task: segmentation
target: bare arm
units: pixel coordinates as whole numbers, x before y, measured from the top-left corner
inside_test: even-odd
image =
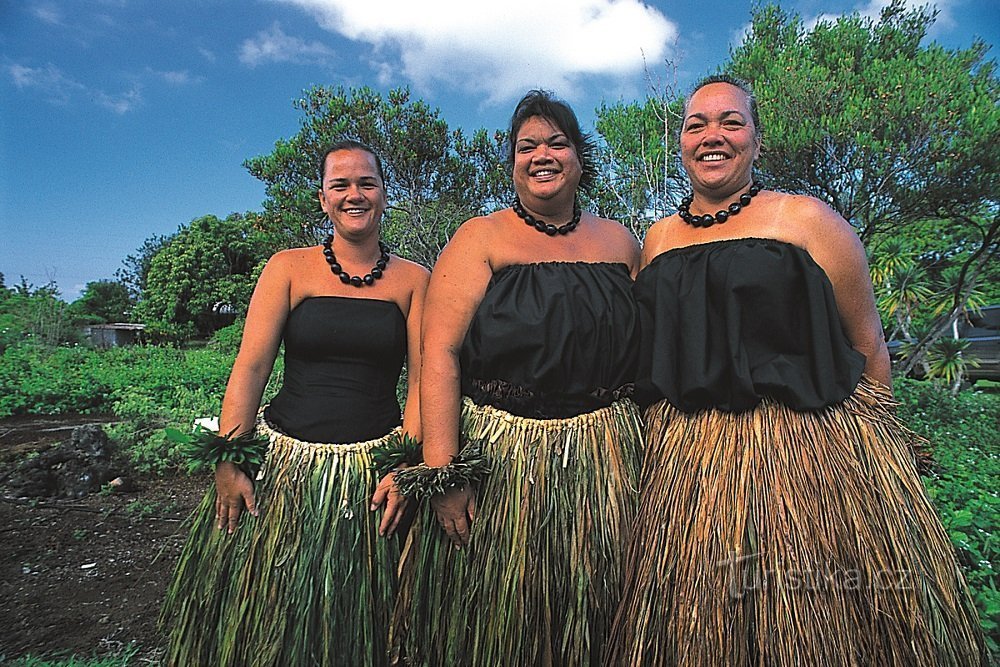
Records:
[[[419,402],[420,380],[420,334],[423,305],[429,274],[423,267],[412,265],[407,267],[413,278],[413,287],[410,296],[406,319],[407,337],[407,397],[403,415],[403,432],[420,441],[422,435],[420,421]],[[372,497],[371,510],[375,511],[384,504],[385,508],[379,527],[379,534],[383,536],[391,536],[396,530],[405,513],[407,500],[399,494],[395,484],[395,472],[390,472],[381,479]]]
[[[848,223],[830,208],[815,200],[803,198],[800,206],[807,210],[802,220],[808,220],[810,232],[806,240],[806,250],[823,269],[830,279],[843,326],[852,346],[867,357],[864,373],[891,389],[891,365],[875,300],[864,247]]]
[[[229,379],[223,401],[220,422],[220,434],[227,434],[235,429],[237,435],[253,431],[262,394],[273,366],[281,338],[281,334],[290,309],[289,284],[284,260],[275,256],[268,262],[259,279],[250,302],[239,352]],[[217,499],[216,503],[218,528],[234,532],[244,505],[255,517],[257,513],[251,481],[232,463],[220,463],[216,468]]]
[[[427,465],[436,467],[449,464],[459,450],[460,389],[460,372],[459,351],[472,318],[484,294],[492,273],[484,236],[490,223],[481,218],[466,223],[458,230],[441,255],[434,268],[427,294],[422,333],[421,408],[424,443],[424,460]],[[475,513],[475,500],[471,489],[463,487],[432,500],[440,524],[457,547],[468,542],[469,524]]]

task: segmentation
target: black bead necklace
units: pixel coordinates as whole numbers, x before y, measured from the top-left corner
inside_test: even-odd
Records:
[[[515,198],[512,204],[512,208],[516,215],[522,219],[528,225],[540,232],[551,236],[567,234],[575,229],[578,225],[580,221],[582,213],[577,201],[574,201],[574,206],[572,219],[568,222],[558,226],[535,218],[524,209],[518,197]]]
[[[703,215],[692,215],[688,209],[693,201],[693,195],[689,194],[683,198],[679,207],[678,214],[684,222],[695,227],[708,227],[717,223],[724,223],[728,218],[737,214],[745,207],[749,205],[753,197],[760,192],[760,188],[752,183],[748,191],[740,196],[738,201],[729,205],[727,210],[721,210],[714,215],[707,214]]]
[[[349,284],[357,288],[374,285],[375,280],[382,278],[390,257],[389,249],[381,240],[378,242],[381,256],[369,273],[363,277],[359,276],[352,276],[345,271],[337,260],[332,249],[333,235],[329,235],[323,242],[323,253],[332,273],[337,276],[345,284]]]

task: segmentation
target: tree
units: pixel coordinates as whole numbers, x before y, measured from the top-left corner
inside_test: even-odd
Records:
[[[316,244],[328,231],[329,225],[317,202],[319,159],[325,147],[337,140],[351,138],[367,144],[381,156],[386,173],[389,206],[382,235],[394,249],[430,267],[458,224],[468,218],[508,204],[510,188],[504,161],[505,134],[477,130],[469,137],[459,129],[451,130],[438,112],[419,100],[411,100],[408,89],[391,90],[385,98],[369,88],[352,89],[317,87],[307,91],[294,105],[304,113],[299,132],[290,139],[277,141],[273,153],[245,161],[248,171],[266,184],[266,197],[261,225],[277,236],[285,247]]]
[[[134,303],[129,294],[128,288],[122,283],[117,281],[103,280],[87,283],[84,291],[80,298],[71,304],[72,311],[81,317],[105,323],[125,322],[129,319]]]
[[[153,256],[172,240],[173,236],[154,235],[146,239],[142,245],[137,249],[136,253],[128,256],[123,261],[123,267],[117,270],[115,274],[116,279],[127,288],[129,297],[134,301],[141,299],[146,282]]]
[[[196,335],[208,335],[218,327],[220,310],[227,306],[239,314],[245,313],[259,271],[270,252],[269,238],[257,229],[258,217],[254,214],[232,214],[223,221],[211,215],[198,218],[180,229],[151,259],[142,299],[135,309],[136,316],[147,325],[147,333],[153,338],[179,339]]]
[[[622,222],[640,239],[652,223],[672,212],[687,186],[681,172],[678,143],[682,101],[674,92],[654,92],[645,101],[602,105],[597,111],[596,129],[600,139],[601,170],[594,198],[599,214]]]
[[[753,83],[758,98],[765,145],[759,165],[773,186],[811,194],[825,200],[858,229],[863,241],[873,240],[875,235],[931,216],[980,215],[984,201],[993,201],[1000,178],[1000,152],[994,149],[1000,140],[1000,108],[996,107],[1000,91],[993,61],[984,61],[988,45],[977,41],[970,49],[950,51],[936,44],[920,45],[936,15],[925,7],[907,12],[902,0],[893,0],[877,21],[852,15],[805,30],[799,17],[787,15],[775,5],[754,11],[750,36],[733,53],[727,70]]]
[[[61,299],[57,286],[52,282],[39,287],[31,285],[22,276],[19,284],[11,288],[0,286],[0,353],[8,346],[25,340],[50,345],[80,341],[80,333],[66,303]]]

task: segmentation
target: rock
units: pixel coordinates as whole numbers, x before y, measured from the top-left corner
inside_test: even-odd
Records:
[[[8,479],[9,492],[16,497],[53,497],[78,498],[101,489],[103,485],[119,475],[112,471],[112,447],[103,429],[95,425],[86,425],[74,429],[70,440],[42,452],[36,456],[19,463]]]

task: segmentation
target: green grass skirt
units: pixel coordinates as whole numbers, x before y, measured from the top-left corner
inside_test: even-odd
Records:
[[[478,507],[468,547],[457,551],[442,532],[429,505],[422,507],[405,549],[400,584],[401,590],[391,645],[407,664],[435,667],[453,666],[474,667],[564,665],[568,667],[596,665],[618,601],[623,550],[636,501],[641,425],[637,407],[628,399],[574,418],[543,420],[523,418],[495,408],[478,406],[465,398],[462,413],[462,442],[480,446],[491,462],[492,471],[477,493]]]
[[[605,663],[610,667],[682,665],[686,667],[820,665],[834,667],[979,665],[984,657],[977,617],[947,535],[928,500],[914,465],[911,434],[894,418],[892,398],[884,388],[864,377],[854,394],[839,405],[814,413],[799,413],[767,400],[750,412],[735,414],[709,410],[687,415],[660,401],[647,410],[647,449],[641,481],[641,501],[626,568],[626,583]]]
[[[386,665],[386,638],[395,592],[399,550],[396,539],[380,538],[377,533],[381,512],[370,512],[370,500],[379,479],[371,468],[371,450],[391,437],[349,445],[303,443],[259,423],[258,430],[272,441],[255,488],[260,518],[244,513],[233,536],[216,529],[215,488],[209,490],[193,516],[191,533],[181,555],[161,613],[161,622],[170,639],[166,664],[181,666],[279,666],[338,665],[357,667]]]

